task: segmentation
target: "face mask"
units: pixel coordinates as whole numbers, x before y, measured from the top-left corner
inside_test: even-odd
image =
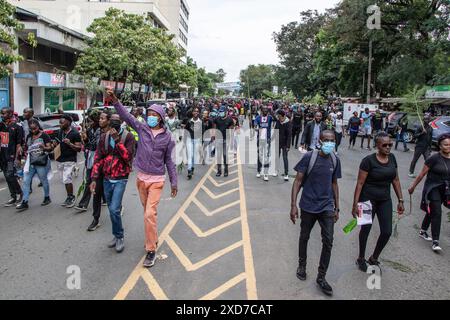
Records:
[[[147,119],[147,121],[148,125],[152,128],[156,128],[154,127],[158,126],[158,122],[159,123],[158,117],[153,116],[149,116]]]
[[[328,155],[332,153],[334,151],[336,144],[335,142],[326,142],[322,144],[322,146],[321,150],[322,150],[324,154]]]
[[[223,118],[224,116],[225,118],[225,112],[221,112],[220,111],[219,116]]]

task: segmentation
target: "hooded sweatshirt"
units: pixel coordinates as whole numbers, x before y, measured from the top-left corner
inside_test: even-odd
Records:
[[[275,129],[278,130],[279,138],[279,147],[282,148],[289,148],[291,143],[292,131],[292,123],[286,116],[285,119],[282,123],[278,119],[276,123]]]
[[[122,119],[137,132],[139,138],[136,156],[133,164],[137,171],[147,175],[160,176],[165,174],[167,168],[168,173],[172,188],[177,188],[177,180],[176,167],[172,157],[172,153],[176,143],[172,139],[171,134],[164,124],[163,133],[159,134],[155,137],[146,121],[141,123],[127,111],[119,101],[113,105],[117,112]],[[148,110],[157,112],[164,123],[165,113],[163,107],[155,104],[151,106]]]

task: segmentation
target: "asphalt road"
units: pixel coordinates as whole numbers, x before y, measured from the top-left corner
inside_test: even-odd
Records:
[[[316,288],[315,279],[321,247],[320,229],[317,224],[313,231],[308,249],[308,280],[300,282],[295,275],[298,256],[299,223],[294,226],[289,219],[290,197],[292,182],[284,182],[281,177],[270,177],[269,183],[257,178],[255,165],[238,164],[230,168],[229,178],[215,178],[214,167],[198,165],[193,180],[187,182],[185,170],[180,177],[179,194],[176,199],[170,199],[168,185],[166,185],[158,213],[160,236],[160,245],[157,264],[150,270],[142,269],[141,264],[144,253],[143,214],[136,190],[134,175],[130,178],[124,200],[125,252],[118,254],[105,246],[111,238],[111,225],[106,206],[102,209],[101,227],[91,234],[85,230],[92,220],[90,211],[81,214],[58,205],[65,200],[64,188],[56,174],[51,183],[52,205],[43,208],[39,206],[43,196],[35,181],[28,211],[17,213],[14,208],[0,207],[0,299],[223,299],[227,300],[248,299],[328,299]],[[436,254],[431,251],[430,244],[417,237],[423,214],[419,209],[421,187],[413,199],[413,213],[399,221],[398,237],[392,238],[381,257],[383,271],[380,290],[368,290],[366,282],[369,276],[357,270],[355,264],[358,248],[358,231],[345,235],[341,230],[351,218],[350,211],[358,166],[361,160],[370,151],[357,149],[349,151],[344,141],[340,155],[343,166],[343,177],[339,182],[341,193],[341,218],[336,225],[332,258],[327,278],[334,289],[334,299],[450,299],[450,293],[450,225],[444,209],[441,240],[442,254]],[[409,210],[409,198],[406,190],[412,181],[407,176],[412,153],[395,152],[407,206]],[[67,280],[71,275],[66,272],[69,266],[78,266],[81,273],[80,289],[68,289]],[[0,180],[0,204],[10,199],[3,177]],[[377,221],[368,242],[368,253],[373,250],[378,234]],[[290,154],[290,168],[294,167],[302,155],[294,149]],[[75,185],[82,183],[79,176]],[[424,163],[420,160],[416,170]]]

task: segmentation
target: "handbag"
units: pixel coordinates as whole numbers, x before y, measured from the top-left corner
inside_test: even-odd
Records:
[[[30,156],[30,164],[36,166],[47,166],[48,159],[48,155],[46,153],[34,154],[36,153],[31,153]]]

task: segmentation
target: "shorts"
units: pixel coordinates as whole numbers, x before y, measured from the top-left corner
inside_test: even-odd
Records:
[[[370,136],[372,133],[372,128],[370,127],[363,127],[362,130],[363,135]]]
[[[71,184],[73,181],[73,176],[72,178],[74,167],[75,169],[76,163],[77,162],[63,162],[57,164],[57,168],[61,175],[63,184]]]

